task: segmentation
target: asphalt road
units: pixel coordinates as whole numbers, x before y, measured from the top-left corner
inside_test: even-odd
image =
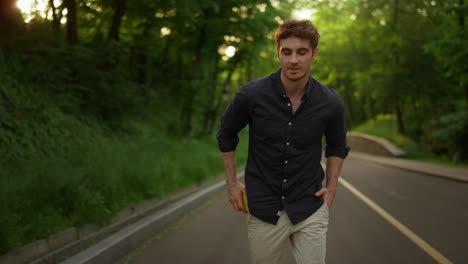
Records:
[[[401,264],[438,263],[433,256],[439,254],[450,263],[468,263],[468,185],[443,179],[400,170],[348,158],[343,168],[342,177],[348,184],[341,183],[331,211],[327,245],[327,264],[353,263],[366,264]],[[245,214],[232,211],[224,193],[220,193],[166,230],[162,232],[120,261],[120,263],[137,264],[149,263],[168,264],[181,263],[204,264],[218,263],[227,264],[250,263],[247,244]],[[391,224],[388,217],[383,217],[372,207],[367,204],[346,186],[353,186],[370,200],[384,210],[400,224],[408,229],[404,231]],[[295,263],[286,247],[283,264]]]

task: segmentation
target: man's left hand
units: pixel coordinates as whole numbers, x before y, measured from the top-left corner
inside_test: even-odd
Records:
[[[329,189],[324,187],[322,189],[315,193],[316,196],[323,196],[324,200],[329,208],[331,208],[334,198],[335,195],[335,191]]]

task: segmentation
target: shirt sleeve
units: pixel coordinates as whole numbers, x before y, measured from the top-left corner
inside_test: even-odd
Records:
[[[219,130],[217,136],[218,147],[221,152],[228,152],[236,150],[239,140],[238,134],[240,130],[246,126],[248,122],[249,118],[249,104],[247,95],[242,89],[237,92],[232,102],[231,102],[221,118]]]
[[[325,157],[334,156],[342,158],[346,158],[350,149],[346,142],[346,135],[347,131],[345,121],[345,109],[343,101],[338,98],[338,102],[335,108],[335,110],[327,120],[325,131],[326,144],[325,153]]]

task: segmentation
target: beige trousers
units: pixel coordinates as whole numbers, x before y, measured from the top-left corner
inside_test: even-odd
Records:
[[[325,264],[326,246],[326,233],[328,228],[329,210],[325,202],[324,205],[312,215],[303,221],[293,226],[284,210],[283,211],[276,226],[260,220],[252,215],[248,214],[247,221],[248,236],[251,256],[251,264],[284,264],[280,262],[283,251],[289,240],[291,244],[294,257],[297,264]]]

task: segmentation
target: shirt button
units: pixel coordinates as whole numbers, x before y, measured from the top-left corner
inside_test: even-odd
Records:
[[[288,125],[291,126],[292,124],[292,122],[289,122]]]
[[[287,182],[287,179],[283,179],[283,182]]]
[[[283,97],[286,98],[286,96],[287,95],[283,94]]]
[[[287,164],[288,162],[288,160],[285,160],[284,163]]]
[[[291,106],[290,102],[289,104],[288,102],[288,106]]]
[[[291,144],[288,142],[286,142],[286,145],[289,146]]]
[[[283,196],[280,198],[283,200],[286,198]]]

